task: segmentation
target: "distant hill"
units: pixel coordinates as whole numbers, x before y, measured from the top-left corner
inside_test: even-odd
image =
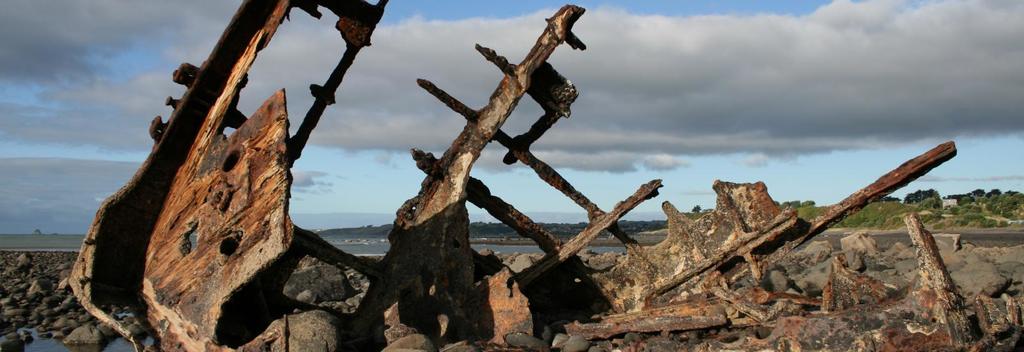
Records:
[[[385,225],[356,227],[352,228],[343,228],[322,230],[317,233],[323,237],[348,238],[384,238],[391,230],[392,224]],[[501,223],[472,222],[470,226],[470,238],[486,238],[519,237],[510,227]],[[575,235],[584,229],[588,223],[567,224],[561,223],[541,223],[540,225],[553,234],[561,238],[568,238]],[[620,228],[628,233],[634,233],[659,230],[665,228],[665,221],[624,221],[619,222]]]

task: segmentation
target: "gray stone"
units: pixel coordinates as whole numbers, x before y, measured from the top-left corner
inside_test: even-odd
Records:
[[[517,255],[511,262],[508,266],[512,271],[518,273],[524,270],[533,264],[533,261],[531,257],[526,255]]]
[[[859,252],[869,254],[875,254],[878,250],[877,242],[865,232],[856,232],[840,239],[841,249],[846,252]]]
[[[860,252],[854,252],[846,256],[846,264],[849,269],[859,272],[863,272],[866,268],[866,265],[863,256]]]
[[[4,316],[9,318],[26,316],[28,314],[28,310],[27,309],[19,308],[6,308],[8,309],[4,309],[3,314]]]
[[[898,259],[901,258],[913,258],[915,255],[914,250],[907,245],[901,242],[895,242],[890,248],[885,251],[885,254],[890,257]]]
[[[97,328],[107,339],[111,339],[120,336],[114,330],[114,329],[109,326],[105,324],[101,324],[97,326]]]
[[[17,257],[16,260],[16,268],[20,269],[24,269],[29,267],[30,266],[31,266],[32,261],[30,256],[26,253],[23,253]]]
[[[285,295],[294,299],[303,301],[297,297],[301,293],[308,290],[313,296],[314,300],[306,303],[313,303],[335,301],[345,301],[346,299],[355,295],[356,291],[351,285],[343,270],[329,265],[314,265],[309,267],[297,270],[292,273],[285,285],[283,290]]]
[[[0,342],[0,352],[20,352],[24,351],[24,342],[17,338],[13,339],[6,339],[2,342]]]
[[[816,297],[820,296],[826,282],[827,282],[830,270],[830,265],[829,261],[822,261],[804,270],[803,274],[794,280],[796,285],[804,294],[812,297]]]
[[[442,348],[439,352],[478,352],[481,350],[475,346],[470,344],[466,341],[460,341],[460,342],[449,344]]]
[[[796,253],[798,256],[802,257],[805,263],[818,263],[827,260],[830,256],[833,250],[831,243],[827,241],[814,241],[809,243]]]
[[[137,323],[131,323],[126,328],[132,336],[140,337],[149,334],[146,330],[141,324]]]
[[[527,334],[518,332],[505,335],[505,341],[507,345],[515,347],[527,348],[541,350],[545,349],[549,346],[542,340]]]
[[[87,324],[74,329],[73,331],[64,338],[64,343],[70,345],[101,345],[106,342],[106,338],[98,328],[91,324]]]
[[[960,270],[952,272],[951,276],[959,288],[962,295],[968,298],[981,294],[992,297],[997,297],[1007,289],[1013,281],[1002,275],[996,266],[987,262],[978,262],[966,265]]]
[[[429,351],[432,352],[437,351],[436,347],[427,336],[420,334],[410,334],[396,340],[383,349],[382,352],[393,352],[401,350]]]
[[[315,304],[317,301],[317,297],[312,291],[307,289],[302,291],[295,296],[295,299],[301,302],[311,304]]]
[[[53,284],[50,280],[44,279],[37,279],[32,281],[30,286],[28,290],[28,294],[41,293],[49,293],[53,291]]]
[[[340,339],[338,332],[340,320],[332,314],[319,310],[314,310],[287,316],[288,338],[289,350],[299,351],[332,352],[339,350],[338,343]],[[277,319],[267,329],[283,329],[284,319]]]
[[[562,349],[563,352],[583,352],[588,350],[591,346],[590,342],[583,338],[579,336],[570,336],[567,341],[563,344]]]
[[[623,339],[623,343],[628,346],[628,345],[632,345],[634,343],[639,342],[643,340],[643,337],[639,333],[631,332],[624,335]]]
[[[561,348],[564,344],[569,338],[570,337],[566,334],[562,333],[558,333],[552,338],[551,347],[556,349]]]
[[[784,292],[789,289],[791,282],[789,278],[780,270],[772,270],[762,278],[761,287],[768,291],[777,292]]]
[[[938,233],[933,234],[937,247],[942,251],[954,252],[959,251],[962,247],[960,234]]]

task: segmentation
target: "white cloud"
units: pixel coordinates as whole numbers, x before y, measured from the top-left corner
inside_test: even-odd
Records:
[[[881,148],[920,141],[1024,133],[1024,46],[1024,3],[999,1],[839,1],[802,16],[761,14],[676,17],[635,14],[611,8],[590,9],[574,30],[590,47],[585,53],[562,47],[550,61],[581,90],[571,118],[560,122],[532,148],[553,164],[580,170],[624,171],[686,166],[684,161],[665,158],[728,153],[752,155],[746,162],[757,167],[770,158],[843,150]],[[414,85],[415,78],[427,78],[471,106],[482,107],[501,75],[471,48],[479,42],[518,62],[540,32],[550,9],[515,18],[442,21],[411,19],[378,27],[371,46],[362,51],[338,93],[338,104],[329,108],[312,139],[313,144],[356,150],[379,150],[403,153],[411,147],[443,151],[465,122]],[[204,14],[209,5],[175,6],[176,19],[191,19],[187,28],[171,21],[128,22],[117,33],[152,25],[138,36],[166,48],[159,53],[169,65],[125,79],[101,78],[73,85],[45,85],[46,97],[58,103],[54,106],[1,106],[0,135],[11,139],[145,149],[149,147],[145,130],[151,116],[170,113],[161,103],[164,95],[180,95],[182,89],[169,81],[169,74],[178,61],[201,62],[231,13]],[[287,88],[293,128],[309,106],[308,83],[322,83],[344,48],[330,18],[318,21],[296,13],[259,57],[242,96],[242,111],[251,111],[276,89]],[[503,129],[513,135],[525,130],[541,113],[527,97]],[[90,49],[96,43],[136,41],[83,25],[96,39],[68,46]],[[29,32],[46,24],[27,24],[17,32]]]

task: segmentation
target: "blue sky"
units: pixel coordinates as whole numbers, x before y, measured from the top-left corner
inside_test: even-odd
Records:
[[[823,204],[836,202],[894,167],[944,141],[956,140],[960,155],[896,194],[932,187],[945,194],[992,188],[1024,190],[1024,115],[1024,4],[993,1],[881,1],[835,1],[581,1],[588,10],[575,31],[589,46],[587,51],[560,49],[550,61],[581,90],[571,118],[560,121],[534,150],[601,206],[608,209],[652,178],[664,179],[661,196],[638,207],[631,219],[658,219],[660,201],[669,200],[682,209],[713,206],[712,181],[765,182],[776,201],[811,199]],[[145,129],[153,115],[169,116],[163,97],[181,95],[183,89],[170,82],[170,72],[181,62],[201,63],[238,4],[232,2],[179,5],[101,1],[87,3],[15,1],[0,22],[4,45],[0,50],[0,185],[0,232],[83,232],[99,202],[125,182],[151,148]],[[463,122],[415,86],[414,79],[426,77],[470,105],[481,107],[500,76],[471,49],[476,42],[492,47],[515,61],[523,55],[559,3],[547,1],[482,2],[393,0],[370,46],[361,54],[297,166],[291,210],[299,226],[320,227],[389,223],[397,206],[416,193],[422,178],[406,152],[414,147],[441,153]],[[239,107],[250,113],[272,90],[287,88],[291,116],[301,116],[310,102],[304,86],[323,80],[343,48],[329,15],[319,22],[296,12],[257,60]],[[492,144],[472,172],[501,197],[542,221],[581,221],[585,213],[522,166],[504,166],[498,161],[504,152]],[[512,135],[524,130],[539,116],[539,109],[526,99],[503,128]]]

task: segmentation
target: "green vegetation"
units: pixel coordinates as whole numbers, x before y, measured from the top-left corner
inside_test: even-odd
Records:
[[[1012,191],[1002,192],[996,189],[987,192],[979,189],[966,194],[947,195],[943,200],[935,190],[921,190],[909,193],[903,202],[891,197],[872,203],[835,226],[846,228],[897,229],[904,227],[902,216],[909,212],[918,212],[927,226],[938,229],[949,228],[977,228],[1022,227],[1020,220],[1024,218],[1024,194]],[[826,208],[817,206],[811,201],[787,201],[779,205],[796,209],[801,218],[812,219],[821,213]],[[956,205],[943,205],[944,200],[948,202],[956,201]]]

